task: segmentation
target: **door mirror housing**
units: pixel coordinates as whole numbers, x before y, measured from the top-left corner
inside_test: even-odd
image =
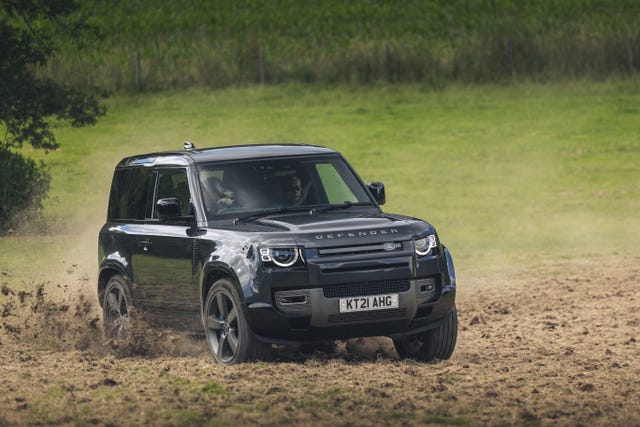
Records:
[[[170,197],[172,198],[165,198],[159,199],[156,203],[156,208],[157,218],[162,222],[182,218],[181,203],[178,198]]]
[[[368,189],[376,201],[380,205],[384,205],[386,201],[385,188],[384,184],[381,182],[372,182],[367,184]]]

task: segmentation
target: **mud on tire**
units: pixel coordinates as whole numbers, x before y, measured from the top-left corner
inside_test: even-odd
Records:
[[[203,320],[206,340],[213,357],[216,362],[228,365],[267,359],[272,346],[258,340],[250,329],[242,308],[240,299],[233,283],[227,279],[220,279],[214,283],[208,293],[203,310]]]
[[[124,340],[126,337],[126,332],[129,322],[129,312],[132,307],[132,300],[125,279],[119,275],[115,275],[110,278],[107,284],[104,295],[103,304],[103,316],[105,333],[108,339]]]
[[[457,329],[458,325],[456,308],[455,305],[446,320],[438,327],[419,334],[412,335],[397,339],[394,339],[394,345],[400,357],[414,359],[423,362],[431,362],[435,360],[445,360],[450,358],[454,350],[457,338]]]

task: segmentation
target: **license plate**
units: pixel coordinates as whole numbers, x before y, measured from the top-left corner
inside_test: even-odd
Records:
[[[350,312],[365,311],[398,308],[399,306],[398,294],[387,294],[385,295],[380,295],[359,297],[347,298],[341,298],[339,302],[340,304],[340,313]]]

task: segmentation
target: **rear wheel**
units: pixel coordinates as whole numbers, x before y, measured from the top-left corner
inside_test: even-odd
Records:
[[[124,340],[126,336],[126,330],[129,323],[129,311],[132,306],[131,299],[126,282],[122,276],[118,275],[114,275],[108,282],[105,290],[103,302],[103,320],[107,337],[119,340]]]
[[[419,334],[411,335],[394,340],[394,344],[397,351],[401,358],[409,358],[424,362],[430,362],[436,360],[445,360],[450,358],[454,350],[457,338],[457,311],[455,306],[445,321],[438,327]]]
[[[221,279],[216,281],[209,291],[205,301],[203,322],[208,346],[216,362],[228,365],[264,359],[268,356],[271,346],[258,340],[250,329],[243,311],[240,299],[233,283],[227,279]]]

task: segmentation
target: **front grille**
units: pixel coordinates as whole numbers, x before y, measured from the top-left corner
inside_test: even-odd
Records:
[[[369,271],[373,269],[382,269],[380,268],[389,269],[404,268],[408,268],[408,262],[402,263],[385,264],[371,265],[362,265],[347,267],[332,268],[324,267],[322,268],[322,272],[327,274],[334,273],[338,273],[360,271]]]
[[[328,285],[323,288],[323,293],[326,298],[339,298],[387,294],[405,292],[410,289],[410,280],[386,280],[388,281],[364,282],[360,282],[335,285]]]
[[[367,321],[385,320],[389,319],[406,317],[407,313],[407,308],[398,308],[396,309],[392,309],[373,311],[347,313],[333,314],[328,316],[328,323],[340,323],[344,322]]]
[[[357,255],[376,253],[386,253],[400,251],[403,249],[402,242],[385,242],[383,243],[353,246],[347,246],[324,248],[318,250],[319,256],[334,256]]]

